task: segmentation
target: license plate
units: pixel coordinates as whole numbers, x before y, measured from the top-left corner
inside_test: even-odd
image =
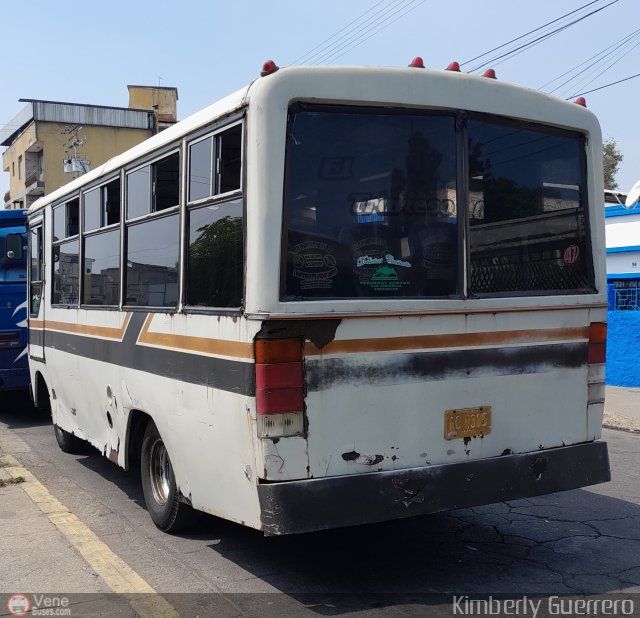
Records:
[[[491,433],[491,418],[492,410],[491,406],[480,406],[478,407],[446,410],[444,413],[444,436],[446,440],[450,440],[468,437],[474,437],[486,435]]]

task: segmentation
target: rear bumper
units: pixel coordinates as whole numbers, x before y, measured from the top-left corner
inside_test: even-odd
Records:
[[[593,442],[539,451],[466,462],[394,471],[284,482],[261,484],[258,489],[264,533],[268,536],[300,533],[337,527],[377,522],[552,493],[610,481],[610,472],[607,445],[603,442]]]

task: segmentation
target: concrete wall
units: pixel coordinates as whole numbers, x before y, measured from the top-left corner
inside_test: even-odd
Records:
[[[84,126],[79,133],[80,137],[86,137],[86,142],[78,149],[78,153],[89,161],[91,171],[112,157],[119,154],[143,141],[152,135],[152,131],[135,129],[97,126]],[[41,123],[37,125],[37,137],[44,145],[44,171],[45,193],[50,193],[75,178],[77,174],[65,173],[63,167],[64,160],[71,157],[73,153],[65,153],[64,146],[71,136],[62,133],[66,125],[55,123]]]
[[[25,181],[25,172],[26,168],[25,161],[25,156],[27,149],[33,146],[37,141],[35,123],[32,122],[16,140],[13,144],[2,153],[3,171],[8,172],[10,177],[10,192],[12,196],[20,194],[26,190]],[[19,155],[23,156],[22,171],[20,176],[18,169]]]
[[[632,387],[640,386],[640,311],[609,311],[608,316],[607,347],[606,374],[606,383],[610,385]]]

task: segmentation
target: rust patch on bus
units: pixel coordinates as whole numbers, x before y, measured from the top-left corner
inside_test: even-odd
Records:
[[[306,341],[310,341],[314,349],[320,350],[332,342],[335,338],[335,333],[341,321],[340,319],[327,319],[323,320],[274,320],[264,321],[260,330],[256,335],[256,339],[301,338]]]

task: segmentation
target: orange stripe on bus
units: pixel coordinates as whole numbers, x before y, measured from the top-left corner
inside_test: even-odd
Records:
[[[148,331],[154,315],[148,314],[138,339],[138,343],[187,351],[204,353],[222,356],[240,358],[253,359],[253,344],[242,342],[206,338],[184,335],[154,332]]]
[[[588,339],[589,333],[589,327],[565,328],[541,330],[523,330],[417,336],[345,340],[335,340],[320,349],[310,342],[306,342],[304,351],[306,356],[313,356],[322,354],[384,352],[418,349],[425,349],[482,346],[540,342]]]
[[[127,313],[121,328],[109,327],[62,322],[49,320],[39,321],[31,320],[28,328],[52,330],[66,332],[76,334],[92,336],[109,339],[122,340],[131,319],[131,313]]]

